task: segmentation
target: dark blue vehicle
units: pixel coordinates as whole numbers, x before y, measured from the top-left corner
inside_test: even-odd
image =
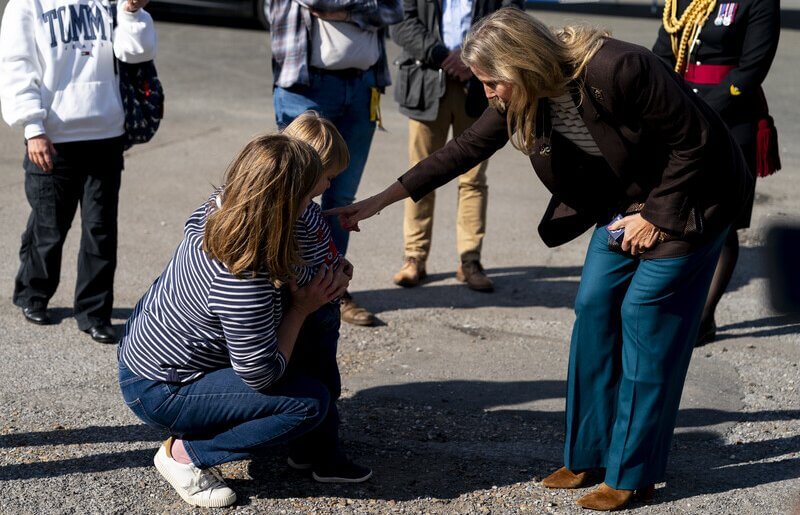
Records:
[[[268,0],[152,0],[148,5],[147,9],[155,14],[162,13],[200,17],[213,16],[244,19],[258,21],[264,28],[269,29],[266,12],[268,7]]]

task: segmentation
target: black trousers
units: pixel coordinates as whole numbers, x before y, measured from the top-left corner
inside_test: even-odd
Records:
[[[333,458],[339,450],[339,435],[340,419],[337,402],[341,395],[341,378],[337,360],[337,352],[341,317],[338,303],[327,303],[307,318],[301,329],[284,377],[291,378],[295,375],[308,376],[318,380],[325,386],[331,396],[327,415],[317,427],[290,443],[290,456],[302,463],[324,463]],[[289,295],[285,295],[283,299],[288,300]]]
[[[80,204],[82,228],[74,302],[74,313],[79,329],[84,330],[100,323],[109,323],[113,302],[113,284],[116,265],[118,200],[123,159],[123,144],[121,138],[55,144],[56,154],[52,173],[46,173],[29,160],[26,153],[23,164],[25,172],[25,191],[31,210],[26,229],[22,235],[20,251],[20,266],[15,282],[13,301],[19,307],[46,308],[59,283],[63,245],[77,209]]]

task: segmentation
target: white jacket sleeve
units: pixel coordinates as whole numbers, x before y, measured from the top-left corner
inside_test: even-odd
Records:
[[[118,4],[117,11],[117,26],[115,31],[113,44],[115,56],[121,61],[129,63],[139,63],[155,59],[157,42],[156,33],[152,18],[145,10],[141,9],[135,12],[130,12],[125,9],[127,2],[123,1]]]
[[[47,112],[42,106],[41,92],[42,72],[35,41],[33,13],[29,2],[21,0],[11,0],[6,7],[0,28],[0,103],[3,118],[10,126],[24,126],[24,135],[26,139],[45,133],[44,122]]]

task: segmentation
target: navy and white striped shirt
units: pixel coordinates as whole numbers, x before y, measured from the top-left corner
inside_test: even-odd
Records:
[[[570,94],[566,94],[560,96],[549,98],[549,103],[551,111],[551,121],[553,129],[560,133],[575,144],[579,148],[585,152],[593,156],[601,157],[602,154],[593,137],[586,126],[576,105],[574,100]]]
[[[215,204],[215,194],[189,217],[184,229],[184,238],[164,271],[138,303],[126,325],[120,345],[119,359],[133,372],[143,378],[167,382],[188,383],[213,370],[230,367],[253,389],[262,391],[270,387],[283,373],[287,362],[277,347],[277,330],[282,318],[281,293],[264,274],[237,278],[221,263],[207,255],[201,248],[207,217]],[[298,285],[308,284],[318,265],[324,262],[338,263],[338,254],[330,242],[330,231],[317,204],[311,203],[296,224],[296,236],[306,265],[297,271]]]

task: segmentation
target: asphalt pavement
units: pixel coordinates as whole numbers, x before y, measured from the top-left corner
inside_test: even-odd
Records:
[[[244,513],[574,513],[579,492],[548,492],[538,481],[560,465],[566,369],[574,302],[587,236],[554,250],[544,247],[535,230],[549,196],[533,174],[528,160],[509,146],[492,158],[488,168],[490,199],[483,262],[496,285],[495,294],[473,293],[456,281],[455,218],[456,190],[452,183],[439,190],[428,281],[418,289],[395,288],[390,278],[402,262],[402,206],[392,206],[362,225],[362,232],[353,236],[348,258],[356,265],[353,295],[381,319],[375,328],[344,327],[339,347],[344,386],[343,435],[351,455],[375,469],[373,481],[354,487],[321,486],[285,468],[280,448],[272,458],[226,465],[222,471],[241,498],[232,511]],[[789,513],[800,500],[800,321],[773,311],[768,304],[764,245],[766,231],[773,223],[800,219],[798,84],[800,80],[800,32],[784,29],[777,57],[764,87],[780,133],[783,171],[759,181],[752,228],[741,232],[740,264],[718,311],[719,340],[694,352],[665,483],[660,485],[654,503],[631,507],[635,513]],[[163,435],[142,425],[123,404],[115,379],[115,347],[99,345],[77,330],[71,312],[80,224],[77,215],[64,252],[61,286],[49,305],[57,324],[43,328],[26,323],[10,298],[18,262],[19,238],[29,212],[23,189],[21,130],[0,127],[0,272],[4,283],[0,316],[0,513],[191,513],[153,468],[151,459]],[[120,236],[114,323],[118,330],[179,243],[184,220],[220,181],[227,163],[252,135],[274,129],[268,35],[260,30],[232,25],[185,24],[158,21],[159,45],[157,65],[166,93],[166,117],[154,141],[127,152],[120,204]],[[377,132],[358,197],[376,193],[407,169],[407,121],[397,110],[389,90],[382,103],[386,132]],[[610,28],[616,37],[651,46],[660,22],[654,18],[540,11],[541,18],[554,26],[581,20]],[[390,43],[390,60],[399,51]]]

